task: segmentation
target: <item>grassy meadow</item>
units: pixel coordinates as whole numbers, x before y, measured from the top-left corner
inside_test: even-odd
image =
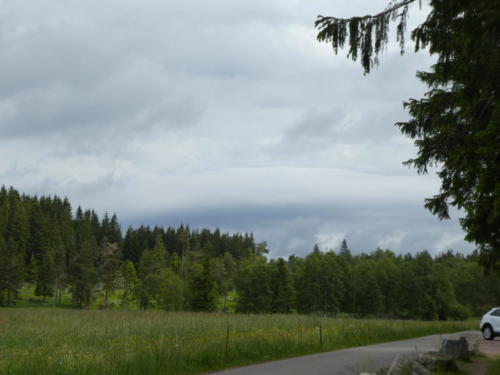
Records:
[[[341,319],[293,315],[255,315],[114,311],[79,310],[55,308],[2,308],[0,312],[0,374],[108,374],[196,374],[228,367],[324,351],[440,333],[445,333],[476,328],[477,321],[455,322],[438,322]]]

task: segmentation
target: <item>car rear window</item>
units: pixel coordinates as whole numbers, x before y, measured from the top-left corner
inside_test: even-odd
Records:
[[[494,310],[491,314],[491,315],[496,316],[500,316],[500,309],[498,309]]]

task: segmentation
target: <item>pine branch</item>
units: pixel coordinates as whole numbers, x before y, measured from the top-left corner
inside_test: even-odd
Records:
[[[317,27],[319,23],[330,20],[343,21],[348,22],[354,18],[358,18],[360,20],[364,20],[378,18],[391,14],[395,11],[399,9],[417,1],[418,0],[406,0],[404,1],[393,5],[389,4],[389,6],[383,11],[377,14],[373,15],[366,15],[362,17],[342,18],[335,17],[329,16],[325,17],[321,15],[318,16],[318,20],[315,23]]]
[[[318,41],[323,42],[331,43],[333,50],[337,54],[339,49],[343,48],[347,39],[349,43],[349,49],[348,56],[357,61],[359,51],[361,54],[361,64],[367,74],[374,64],[378,64],[378,55],[381,53],[388,42],[389,23],[399,18],[396,33],[402,55],[404,51],[406,24],[409,5],[418,0],[406,0],[400,1],[392,0],[384,11],[374,15],[368,15],[361,17],[343,18],[318,16],[315,25],[319,30],[317,37]]]

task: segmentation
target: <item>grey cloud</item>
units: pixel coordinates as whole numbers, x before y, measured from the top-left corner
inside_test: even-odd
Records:
[[[424,88],[414,77],[416,69],[426,69],[433,60],[424,54],[399,56],[397,48],[383,56],[381,66],[365,78],[358,64],[332,54],[329,46],[316,43],[313,21],[318,13],[343,16],[378,11],[386,6],[386,0],[367,1],[234,0],[172,2],[127,0],[113,0],[106,3],[74,0],[39,3],[27,0],[8,1],[0,10],[0,144],[1,153],[0,176],[3,182],[28,193],[67,195],[74,204],[117,213],[127,224],[180,224],[219,226],[224,230],[254,231],[260,240],[268,240],[275,256],[308,251],[315,241],[331,247],[345,235],[355,251],[363,251],[386,245],[401,251],[416,251],[425,248],[436,251],[447,246],[462,246],[457,223],[437,223],[423,208],[423,199],[439,188],[434,176],[420,176],[400,165],[415,153],[413,147],[392,124],[406,118],[400,101],[422,95]]]
[[[341,240],[346,238],[351,249],[356,254],[373,251],[378,247],[391,249],[398,254],[414,253],[420,251],[427,250],[433,254],[444,252],[451,248],[461,251],[468,251],[471,247],[463,239],[463,234],[455,220],[442,223],[437,227],[438,221],[418,205],[413,204],[409,205],[391,206],[373,204],[367,205],[290,206],[258,207],[246,206],[224,207],[214,210],[205,210],[175,211],[156,216],[125,218],[125,222],[130,225],[150,224],[174,225],[187,224],[197,227],[221,228],[234,232],[244,232],[250,230],[255,233],[257,241],[266,240],[271,250],[271,255],[276,257],[294,254],[302,256],[310,252],[315,242],[324,250],[339,250]],[[419,232],[415,233],[415,227],[420,227]]]

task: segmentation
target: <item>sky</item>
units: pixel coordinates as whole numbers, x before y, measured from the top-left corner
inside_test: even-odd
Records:
[[[401,164],[417,153],[412,141],[402,135],[394,123],[409,119],[402,105],[404,100],[421,97],[427,89],[414,77],[417,70],[427,70],[435,59],[425,51],[414,54],[410,44],[402,57],[394,39],[380,59],[380,66],[365,76],[359,63],[333,54],[328,45],[317,43],[314,22],[318,14],[345,17],[375,13],[384,9],[387,0],[210,0],[105,0],[53,0],[49,2],[30,0],[1,0],[0,15],[0,183],[30,194],[67,196],[75,206],[117,214],[122,226],[187,224],[194,228],[218,228],[228,232],[253,232],[257,241],[267,241],[272,257],[308,254],[316,242],[322,250],[338,249],[344,237],[353,253],[368,252],[380,247],[404,254],[427,250],[433,255],[451,249],[467,253],[475,247],[465,242],[456,211],[450,221],[440,221],[423,208],[425,198],[438,193],[440,184],[434,172],[423,176]],[[417,5],[410,10],[409,29],[426,18],[427,6],[420,10]]]

